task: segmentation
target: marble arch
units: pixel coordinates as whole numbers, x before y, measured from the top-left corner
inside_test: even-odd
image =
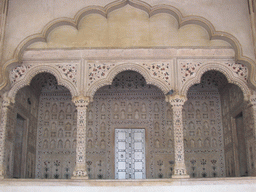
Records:
[[[13,58],[7,61],[3,66],[5,72],[10,64],[11,65],[16,62],[21,62],[25,50],[32,44],[36,42],[47,42],[47,37],[51,31],[60,26],[68,25],[73,27],[77,29],[80,20],[85,16],[91,14],[99,14],[107,18],[107,15],[111,12],[115,10],[123,7],[128,4],[134,7],[146,12],[150,17],[159,13],[166,13],[171,15],[175,17],[180,27],[190,24],[195,24],[201,26],[208,32],[210,39],[216,39],[225,41],[231,44],[235,52],[235,59],[241,63],[245,64],[247,66],[252,70],[249,76],[251,84],[255,86],[255,78],[254,74],[255,68],[254,66],[255,62],[250,58],[243,55],[243,49],[240,43],[237,38],[230,34],[226,32],[220,31],[216,31],[212,23],[206,19],[202,17],[198,16],[190,16],[184,17],[180,11],[173,6],[161,5],[151,6],[147,3],[143,1],[137,0],[123,0],[110,3],[104,7],[100,6],[89,6],[83,9],[77,13],[73,19],[67,18],[62,18],[56,19],[48,23],[43,29],[40,33],[34,34],[27,37],[20,42],[16,48],[13,54]],[[4,81],[2,85],[2,88],[7,85],[8,77],[5,75],[3,75]]]
[[[227,67],[217,63],[208,63],[200,68],[196,73],[195,77],[194,77],[189,80],[182,86],[181,90],[181,94],[186,96],[189,89],[189,88],[195,84],[196,84],[200,83],[202,75],[208,71],[215,70],[213,71],[218,71],[224,74],[228,81],[228,82],[237,85],[243,92],[245,101],[246,100],[248,100],[250,95],[251,95],[251,92],[246,83],[242,80],[241,80],[234,76],[234,73]]]
[[[215,184],[219,181],[234,185],[234,180],[239,184],[245,182],[249,185],[256,175],[255,131],[256,127],[255,56],[255,29],[251,35],[250,17],[255,17],[252,1],[256,0],[249,0],[249,14],[247,1],[234,0],[231,5],[227,2],[206,0],[202,1],[156,0],[147,1],[137,0],[116,0],[92,1],[76,0],[76,3],[66,0],[45,0],[45,5],[41,1],[21,0],[16,2],[7,0],[3,0],[5,6],[10,5],[9,10],[0,3],[1,12],[0,43],[1,66],[0,85],[0,118],[0,182],[4,185],[30,185],[30,180],[5,179],[16,178],[45,179],[35,181],[42,188],[42,182],[56,184],[62,182],[66,185],[80,185],[79,180],[96,179],[116,179],[115,162],[113,142],[115,135],[113,130],[121,128],[138,129],[146,128],[146,179],[157,179],[157,184],[172,185],[172,178],[178,178],[180,183],[198,183],[204,181]],[[30,174],[18,177],[13,175],[15,154],[13,150],[19,138],[15,136],[18,129],[23,130],[23,141],[29,145],[29,151],[27,161],[20,164],[28,168]],[[39,73],[49,73],[49,83],[52,78],[67,89],[58,88],[53,91],[52,86],[48,83],[40,96],[33,90],[32,79]],[[131,91],[130,87],[117,82],[114,86],[104,86],[121,79],[122,72],[127,72],[127,85],[134,76],[135,83],[144,80],[140,85],[150,84],[155,86],[142,86]],[[223,89],[217,89],[214,85],[215,78],[208,76],[210,71],[214,71],[212,77],[218,77],[219,73],[226,77],[230,84]],[[117,185],[121,187],[125,182],[115,182],[85,181],[84,187],[89,183],[104,187]],[[129,185],[154,185],[149,180],[135,182],[131,180]],[[194,86],[190,92],[189,88],[203,80],[214,80],[207,86]],[[18,74],[24,66],[32,66],[24,73]],[[53,182],[46,179],[73,179]],[[241,73],[237,74],[233,67],[242,68]],[[120,172],[129,172],[120,165]],[[242,167],[240,162],[241,156],[246,166]],[[225,7],[231,7],[235,9],[223,11]],[[182,38],[171,33],[177,31]],[[86,29],[98,29],[97,33]],[[137,78],[137,72],[145,78]],[[65,69],[72,70],[68,76]],[[26,126],[17,127],[26,121]],[[198,181],[189,178],[202,178]],[[120,24],[127,24],[120,29]],[[21,119],[18,114],[25,114]],[[241,177],[230,179],[224,177]],[[63,34],[71,38],[67,40]],[[18,68],[17,73],[11,73]],[[177,40],[177,47],[173,40]],[[241,166],[244,170],[239,172]]]
[[[97,90],[101,87],[105,86],[106,85],[110,85],[117,74],[122,73],[120,72],[128,71],[128,70],[137,72],[141,74],[145,79],[147,84],[151,84],[156,86],[162,90],[165,95],[171,88],[169,87],[161,81],[155,78],[151,77],[151,76],[147,70],[143,67],[137,64],[128,63],[124,63],[116,66],[110,71],[106,78],[102,79],[99,80],[93,83],[85,94],[86,95],[91,97],[92,98]]]
[[[15,101],[15,97],[17,92],[22,88],[30,84],[32,79],[38,74],[45,72],[49,73],[53,75],[54,75],[57,80],[58,84],[64,86],[69,89],[70,93],[71,93],[72,97],[79,95],[78,94],[76,87],[74,87],[74,85],[67,80],[62,77],[60,72],[55,69],[54,67],[48,66],[36,66],[28,70],[28,71],[23,79],[17,82],[13,85],[11,89],[8,93],[8,97],[10,97],[12,101]]]

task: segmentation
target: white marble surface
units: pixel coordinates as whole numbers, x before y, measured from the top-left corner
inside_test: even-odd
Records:
[[[230,192],[228,191],[237,192],[243,191],[246,192],[252,192],[256,191],[256,177],[240,177],[236,178],[217,178],[195,179],[160,179],[148,180],[150,179],[142,180],[126,180],[122,181],[118,180],[89,180],[85,181],[77,180],[52,180],[30,179],[8,179],[0,180],[0,192],[25,192],[29,191],[44,192],[42,191],[53,192],[57,191],[66,192],[75,191],[79,192],[82,191],[91,192],[105,191],[103,192],[112,191],[110,192],[119,191],[126,192],[131,191],[142,192],[155,191],[168,192],[166,191],[192,192],[196,191],[209,192]]]

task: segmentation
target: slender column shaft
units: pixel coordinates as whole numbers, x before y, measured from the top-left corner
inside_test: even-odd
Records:
[[[76,155],[76,165],[74,170],[72,179],[88,179],[86,163],[86,115],[87,107],[89,103],[89,98],[87,97],[81,96],[73,98],[73,101],[75,104],[77,108],[77,136]]]
[[[11,108],[11,103],[12,105],[10,98],[4,98],[2,102],[1,110],[2,112],[1,116],[0,129],[0,179],[1,179],[5,178],[6,174],[5,165],[5,147],[6,133],[8,117],[8,111],[10,106]]]
[[[182,112],[183,106],[186,100],[185,96],[175,95],[173,96],[169,96],[167,97],[167,101],[171,104],[173,112],[173,119],[174,139],[174,143],[175,159],[174,172],[172,177],[175,178],[189,178],[189,175],[187,175],[184,156],[185,156],[184,151],[184,146],[183,129],[183,125]]]

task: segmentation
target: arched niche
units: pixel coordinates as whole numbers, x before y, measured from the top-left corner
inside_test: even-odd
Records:
[[[129,130],[131,134],[127,133],[126,136],[131,138],[136,137],[135,141],[139,142],[143,137],[139,134],[135,137],[132,130],[144,130],[145,132],[144,140],[145,144],[143,148],[145,150],[145,154],[150,154],[150,151],[159,151],[164,150],[165,152],[160,155],[146,155],[145,160],[146,178],[159,178],[159,173],[163,178],[170,177],[171,173],[170,169],[166,169],[160,174],[159,172],[159,167],[157,164],[158,158],[164,159],[165,163],[169,163],[164,157],[168,154],[170,160],[174,160],[174,154],[169,155],[169,151],[173,151],[173,139],[171,118],[165,114],[172,109],[165,101],[165,95],[161,88],[151,84],[149,84],[143,74],[133,70],[127,69],[129,70],[119,72],[112,76],[112,82],[97,89],[97,90],[93,96],[93,100],[88,106],[88,112],[91,111],[90,119],[87,122],[87,135],[91,135],[87,142],[87,154],[88,162],[96,162],[100,160],[104,163],[109,162],[109,167],[102,167],[102,178],[107,179],[112,179],[116,178],[115,169],[116,171],[116,158],[123,157],[121,153],[119,157],[114,150],[118,147],[117,140],[117,136],[114,130],[121,130],[125,132]],[[97,179],[97,170],[90,169],[90,178]],[[129,143],[127,143],[125,150],[129,148]],[[154,166],[149,165],[154,162]],[[153,176],[150,172],[154,172]],[[124,139],[128,141],[128,138]],[[135,155],[135,152],[131,157]],[[98,154],[97,156],[93,154]]]
[[[186,117],[184,120],[184,128],[188,134],[183,138],[187,140],[195,140],[193,147],[189,145],[185,146],[185,156],[186,164],[190,173],[191,177],[213,177],[236,176],[243,176],[248,175],[248,167],[247,163],[249,158],[246,154],[249,150],[249,145],[244,141],[247,140],[245,127],[246,127],[248,112],[246,109],[245,94],[248,87],[239,87],[245,85],[240,82],[233,82],[231,74],[226,74],[225,69],[222,74],[219,70],[208,70],[200,75],[200,81],[190,87],[187,92],[187,100],[184,106]],[[191,129],[191,121],[194,125],[196,129]],[[227,169],[227,162],[233,162]],[[240,146],[237,148],[231,147],[233,145]],[[229,170],[233,168],[233,172]],[[195,110],[188,110],[192,108]],[[230,141],[237,141],[233,143]]]
[[[61,157],[56,157],[56,155],[46,155],[47,159],[44,155],[46,153],[56,154],[61,150],[68,150],[65,152],[71,154],[70,150],[74,153],[75,149],[71,150],[69,146],[70,145],[63,145],[72,139],[71,133],[76,127],[75,121],[73,121],[72,114],[66,112],[67,107],[72,107],[72,111],[76,110],[72,100],[72,96],[70,92],[66,87],[59,85],[55,76],[50,73],[42,72],[32,77],[28,85],[21,87],[15,92],[14,99],[14,104],[9,114],[8,112],[8,121],[11,123],[6,126],[7,133],[6,142],[6,173],[7,177],[22,178],[63,178],[59,173],[55,173],[49,170],[54,165],[54,161],[60,160],[60,163],[64,163]],[[64,126],[66,123],[70,123],[70,127],[69,131],[64,131]],[[73,167],[72,157],[74,160],[74,155],[65,155],[70,157]],[[69,179],[71,176],[69,172]],[[67,149],[64,146],[68,146]],[[49,162],[52,165],[48,165]]]
[[[238,86],[243,92],[245,101],[246,100],[248,100],[251,93],[251,92],[247,84],[244,80],[241,79],[236,77],[234,72],[232,71],[226,66],[216,63],[209,63],[203,66],[197,71],[195,76],[187,81],[181,88],[181,94],[183,95],[187,95],[188,91],[193,85],[198,84],[200,83],[203,75],[209,71],[217,71],[224,75],[227,80],[228,83],[234,84]]]

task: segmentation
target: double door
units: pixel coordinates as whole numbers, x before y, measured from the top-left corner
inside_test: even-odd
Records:
[[[144,179],[146,178],[145,167],[145,129],[115,129],[115,178],[118,179]]]

